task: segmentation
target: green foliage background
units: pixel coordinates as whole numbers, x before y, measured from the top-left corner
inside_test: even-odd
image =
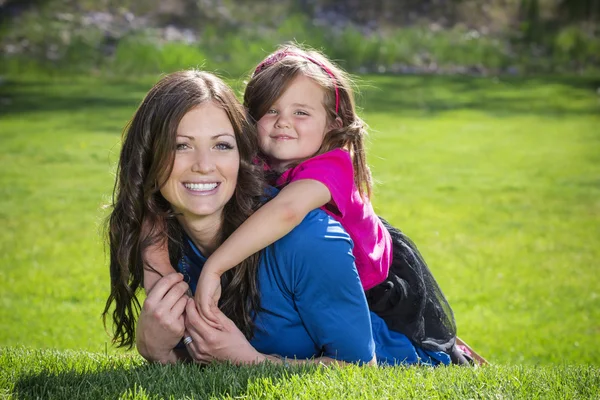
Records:
[[[600,49],[593,13],[585,17],[576,9],[562,8],[563,20],[545,12],[548,1],[490,1],[491,25],[488,33],[464,20],[438,28],[428,23],[381,24],[380,29],[365,33],[358,22],[340,29],[316,25],[304,10],[285,0],[274,4],[223,1],[236,18],[261,16],[261,26],[228,22],[215,13],[196,14],[199,42],[164,41],[160,15],[149,26],[120,35],[108,52],[106,32],[86,26],[76,17],[103,7],[119,17],[132,9],[138,15],[150,14],[156,2],[76,2],[54,0],[37,2],[16,20],[0,16],[0,46],[28,43],[27,52],[2,52],[0,71],[0,278],[0,398],[203,398],[207,397],[324,398],[356,397],[443,398],[597,398],[600,385],[598,261],[600,257],[600,82],[598,72]],[[360,113],[370,125],[369,161],[376,179],[375,210],[414,239],[454,308],[460,336],[495,365],[479,370],[448,368],[321,369],[313,368],[290,370],[270,365],[247,369],[217,364],[202,371],[195,365],[165,367],[145,364],[136,354],[113,349],[99,317],[110,288],[103,232],[120,146],[120,133],[148,89],[166,72],[196,66],[222,74],[240,94],[250,68],[281,42],[294,39],[320,49],[358,75]],[[504,18],[495,7],[502,2],[518,8],[513,20]],[[471,7],[473,1],[451,2]]]

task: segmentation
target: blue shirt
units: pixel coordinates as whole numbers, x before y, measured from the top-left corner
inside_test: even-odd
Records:
[[[434,364],[442,363],[448,364],[451,359],[444,353],[428,352],[413,346],[406,336],[388,329],[384,321],[369,310],[352,255],[352,240],[340,224],[321,210],[314,210],[294,229],[287,235],[261,251],[258,273],[258,282],[262,308],[255,317],[255,331],[251,343],[262,354],[277,354],[285,357],[301,359],[323,356],[354,363],[365,363],[370,361],[375,353],[379,364],[417,363]],[[179,264],[179,268],[194,293],[201,269],[206,259],[189,239],[185,243],[184,258]]]

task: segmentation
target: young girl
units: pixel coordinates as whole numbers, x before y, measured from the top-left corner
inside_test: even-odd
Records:
[[[344,72],[318,52],[303,50],[295,46],[284,46],[258,65],[247,85],[244,101],[250,115],[256,121],[262,162],[270,175],[275,177],[273,184],[281,189],[277,195],[245,221],[206,261],[197,284],[195,299],[201,316],[213,327],[220,327],[212,307],[217,307],[221,292],[221,277],[223,273],[290,232],[313,209],[320,208],[339,221],[355,243],[353,252],[360,280],[373,310],[383,317],[391,328],[401,332],[420,344],[452,354],[455,346],[455,327],[452,312],[435,281],[411,242],[398,231],[377,217],[371,205],[371,174],[366,162],[364,142],[367,133],[363,121],[357,116],[350,81]],[[167,272],[168,258],[167,251],[158,244],[146,251],[145,259],[160,272]],[[157,280],[156,276],[146,281],[147,290]]]

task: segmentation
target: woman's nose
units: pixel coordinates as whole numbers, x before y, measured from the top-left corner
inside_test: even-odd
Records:
[[[197,155],[196,159],[192,167],[192,171],[205,174],[211,172],[215,170],[215,166],[214,155],[209,151],[200,151]]]

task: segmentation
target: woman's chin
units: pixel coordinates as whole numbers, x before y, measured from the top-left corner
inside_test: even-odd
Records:
[[[197,207],[191,208],[187,210],[183,213],[184,215],[194,219],[205,218],[213,216],[219,216],[222,214],[223,208],[221,207],[201,206],[203,207]]]

